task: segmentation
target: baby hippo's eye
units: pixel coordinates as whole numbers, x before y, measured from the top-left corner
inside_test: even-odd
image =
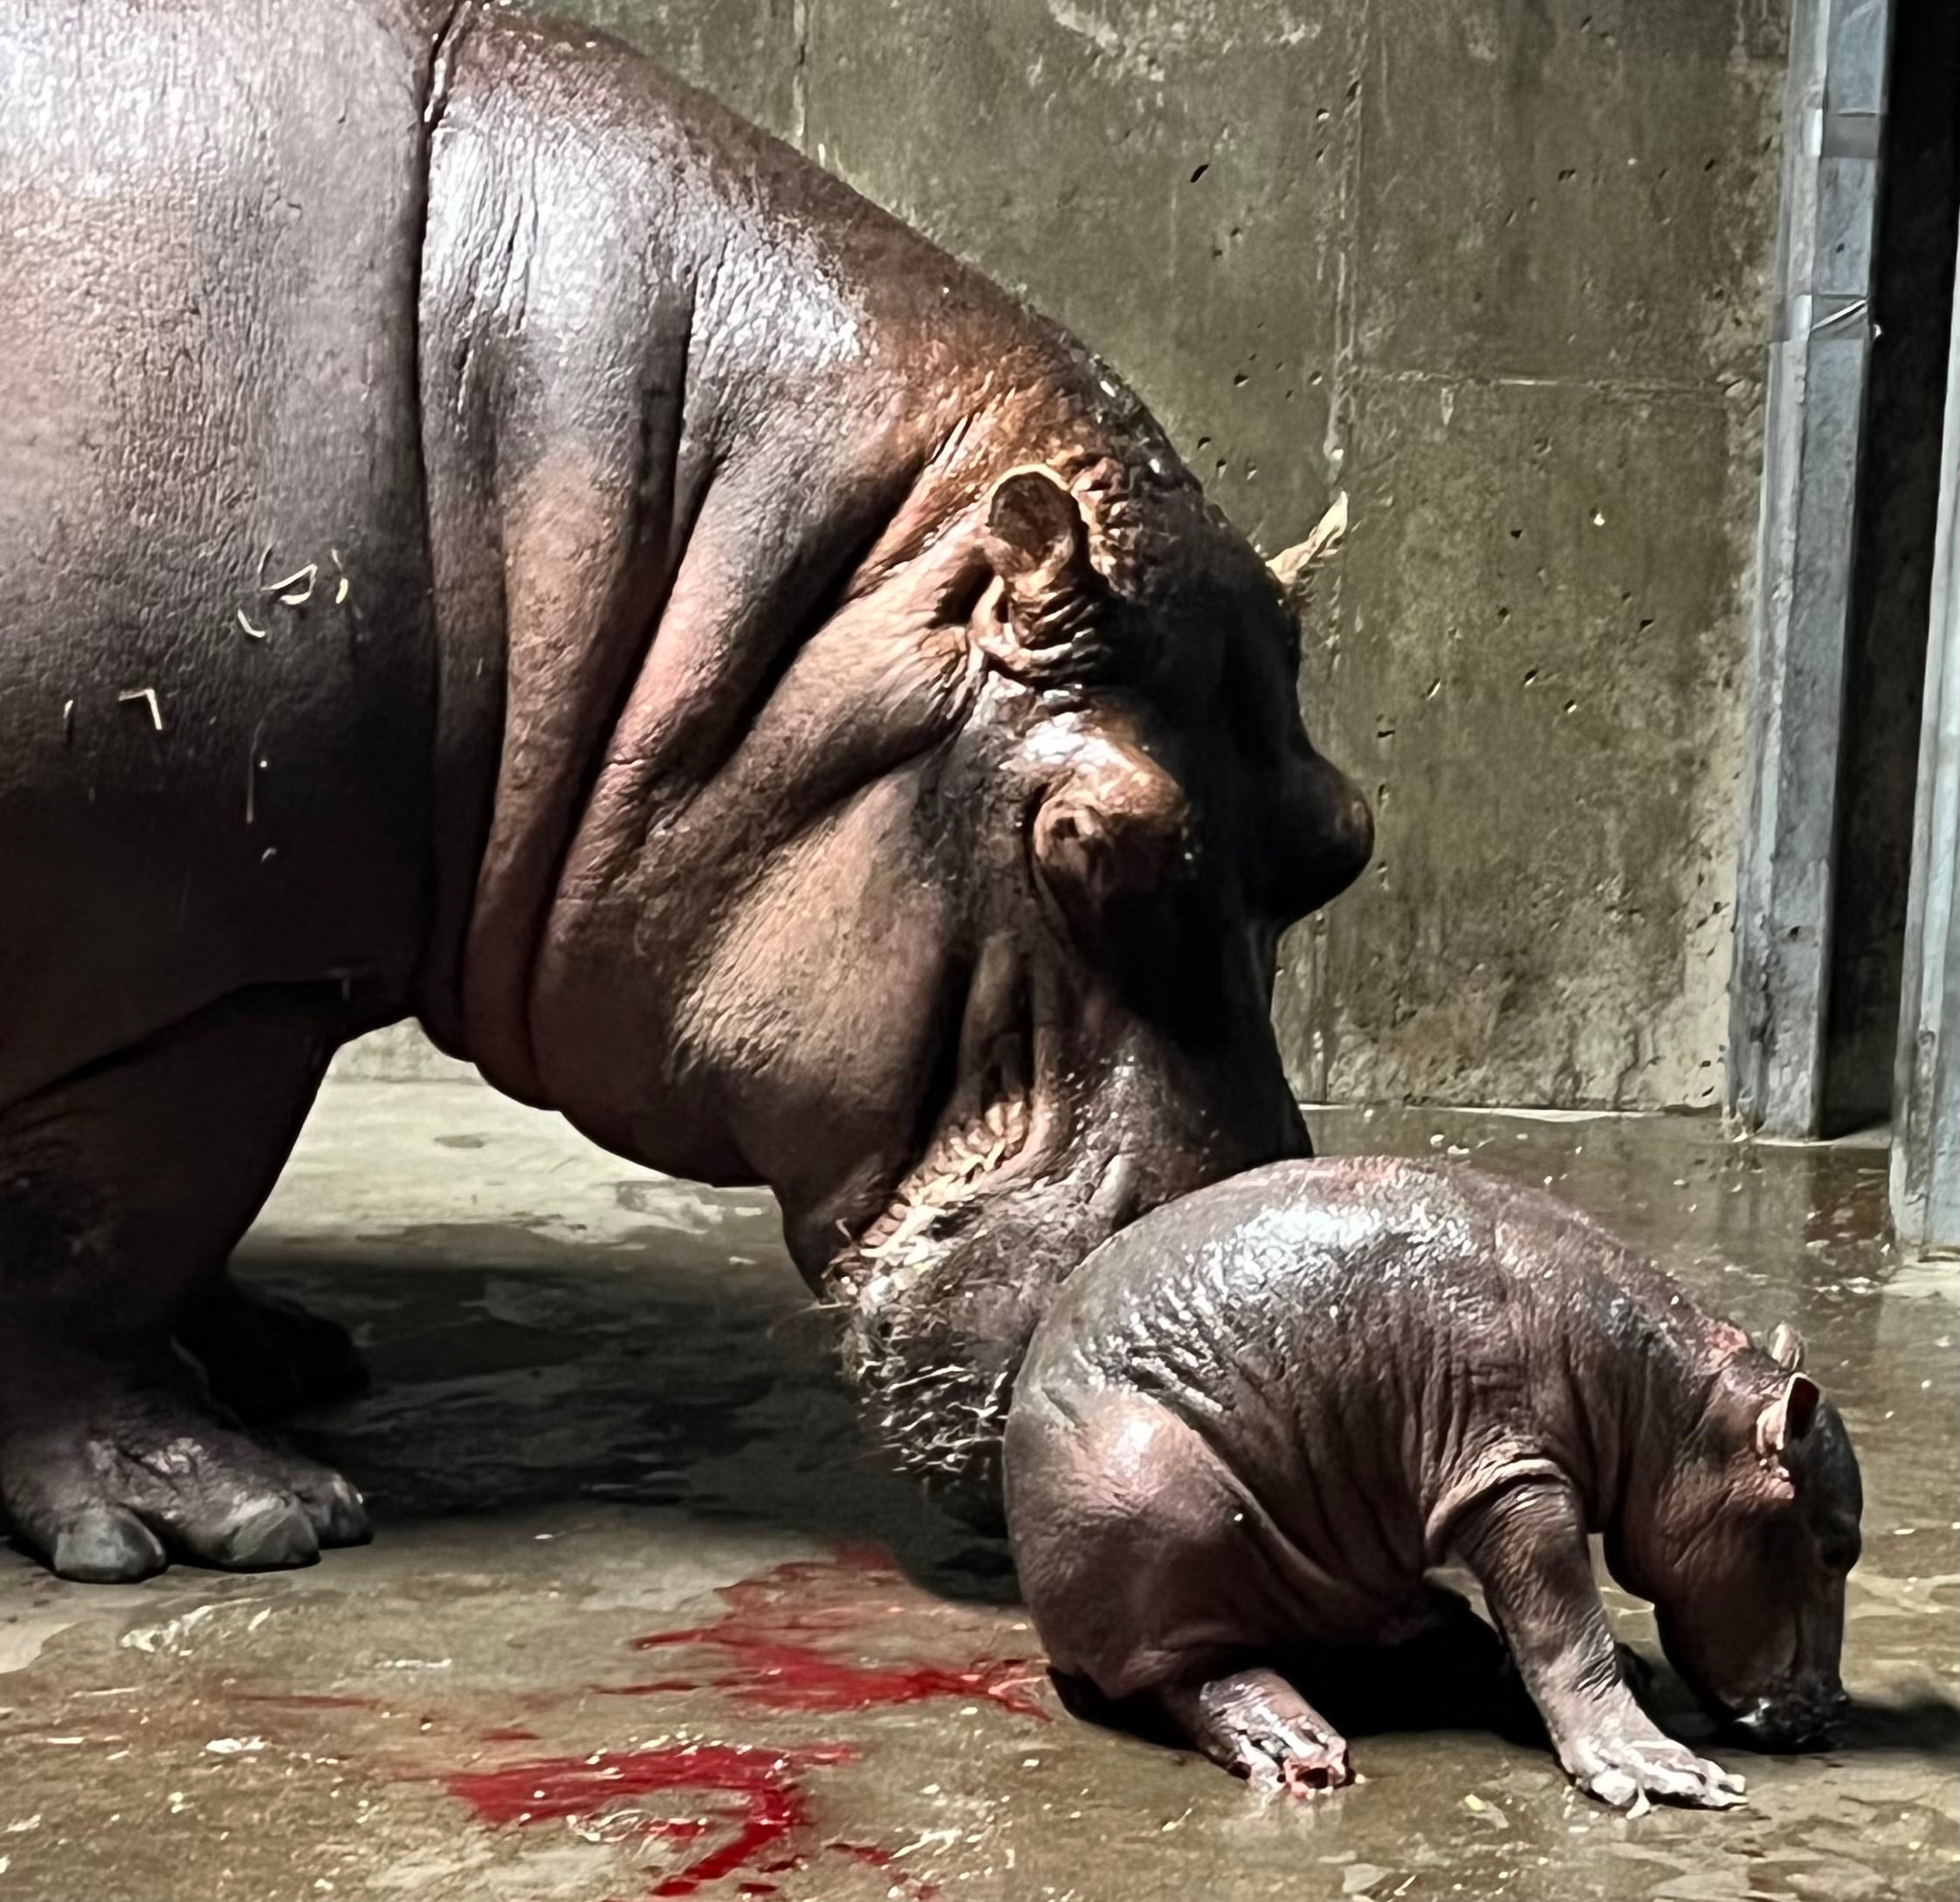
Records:
[[[1861,1544],[1860,1535],[1854,1531],[1847,1533],[1837,1533],[1827,1534],[1819,1540],[1819,1557],[1826,1570],[1834,1574],[1846,1574],[1855,1566],[1860,1554]]]

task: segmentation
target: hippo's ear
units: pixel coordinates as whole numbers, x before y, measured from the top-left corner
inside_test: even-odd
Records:
[[[1802,1367],[1804,1356],[1804,1343],[1795,1330],[1788,1323],[1778,1323],[1771,1335],[1768,1349],[1771,1357],[1787,1372],[1795,1373]]]
[[[1766,1460],[1782,1457],[1790,1447],[1802,1441],[1812,1429],[1821,1398],[1820,1389],[1808,1375],[1793,1372],[1780,1394],[1762,1409],[1756,1423],[1756,1446],[1758,1456]]]
[[[1070,640],[1084,624],[1102,596],[1104,584],[1090,560],[1088,524],[1077,500],[1056,472],[1042,465],[1029,465],[1011,470],[994,484],[986,504],[981,549],[1002,585],[999,611],[1008,625],[1000,631],[1014,647],[1035,650],[1056,647]]]

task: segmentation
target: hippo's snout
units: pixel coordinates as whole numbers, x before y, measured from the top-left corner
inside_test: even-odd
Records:
[[[1840,1684],[1801,1687],[1796,1691],[1760,1698],[1730,1719],[1733,1728],[1755,1747],[1780,1752],[1792,1752],[1826,1747],[1848,1706],[1849,1698]]]

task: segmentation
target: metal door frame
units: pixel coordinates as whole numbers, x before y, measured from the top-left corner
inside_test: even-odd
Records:
[[[1777,1136],[1815,1136],[1820,1128],[1837,848],[1838,788],[1857,497],[1872,327],[1870,319],[1893,0],[1794,0],[1785,112],[1785,144],[1777,267],[1777,313],[1769,372],[1743,784],[1746,803],[1738,868],[1725,1084],[1726,1104],[1747,1127]]]
[[[1901,1005],[1891,1164],[1891,1204],[1897,1238],[1910,1250],[1960,1250],[1960,275],[1957,275],[1955,307],[1943,417],[1939,499]]]

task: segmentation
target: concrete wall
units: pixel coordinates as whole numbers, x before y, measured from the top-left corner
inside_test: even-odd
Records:
[[[1763,0],[558,0],[654,52],[1077,329],[1137,383],[1223,504],[1269,554],[1303,538],[1337,487],[1351,494],[1351,534],[1312,605],[1303,694],[1315,737],[1374,794],[1381,844],[1365,886],[1291,941],[1277,1010],[1296,1084],[1310,1099],[1646,1105],[1712,1102],[1723,1037],[1747,575],[1754,517],[1785,6]]]

